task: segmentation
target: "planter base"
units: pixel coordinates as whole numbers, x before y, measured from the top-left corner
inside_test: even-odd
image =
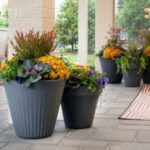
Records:
[[[123,77],[125,86],[128,87],[138,87],[142,84],[141,83],[142,74],[138,74],[138,70],[132,69],[127,72],[129,73],[123,72]]]
[[[61,102],[62,95],[65,84],[65,81],[60,81],[54,80],[56,81],[41,81],[29,88],[26,88],[15,82],[5,82],[5,88],[7,96],[11,114],[16,134],[20,137],[22,138],[29,139],[37,139],[47,137],[51,135],[52,135],[56,121],[57,116],[59,107]]]
[[[90,128],[92,125],[96,107],[99,96],[102,91],[102,88],[97,91],[98,92],[92,93],[86,89],[88,88],[82,87],[81,87],[77,89],[65,89],[62,101],[62,107],[65,124],[67,128],[78,129]]]

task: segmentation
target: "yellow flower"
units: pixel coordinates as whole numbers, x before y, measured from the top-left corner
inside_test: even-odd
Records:
[[[0,66],[0,71],[4,71],[7,67],[8,65],[5,63]]]
[[[113,59],[114,60],[115,59],[123,53],[124,52],[120,49],[114,46],[109,46],[111,47],[106,47],[104,50],[103,54],[103,58],[108,59]]]
[[[49,64],[51,68],[49,75],[48,73],[48,78],[45,74],[44,78],[49,79],[59,79],[61,80],[68,79],[70,75],[68,67],[66,66],[62,59],[58,58],[54,56],[44,56],[39,58],[38,59],[39,63],[40,62]]]
[[[87,72],[91,70],[90,66],[77,65],[75,65],[71,68],[74,70],[83,70]]]
[[[150,45],[146,47],[144,51],[144,54],[149,57],[150,57]]]

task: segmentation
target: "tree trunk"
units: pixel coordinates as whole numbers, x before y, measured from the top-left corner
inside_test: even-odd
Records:
[[[71,50],[74,51],[74,43],[72,43],[71,46]]]

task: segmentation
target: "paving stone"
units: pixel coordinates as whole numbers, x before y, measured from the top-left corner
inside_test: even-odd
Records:
[[[150,131],[137,131],[136,141],[139,142],[148,142],[149,144],[150,140]]]
[[[110,144],[109,150],[150,150],[150,144],[140,143],[112,143],[114,144]]]
[[[80,150],[107,150],[107,148],[95,147],[84,147]]]
[[[130,97],[126,98],[128,97],[120,97],[115,101],[117,102],[126,103],[130,103],[134,101],[135,99],[136,98]]]
[[[121,115],[124,111],[124,109],[122,108],[110,108],[108,112],[106,113],[108,114],[117,115]]]
[[[126,97],[131,96],[135,97],[140,93],[136,91],[135,92],[133,91],[128,90],[130,91],[124,91],[122,95],[122,97],[124,97],[128,96]]]
[[[96,112],[96,114],[106,114],[109,110],[109,108],[105,108],[97,107]]]
[[[120,124],[131,125],[136,125],[134,126],[139,125],[150,125],[150,121],[136,120],[120,120]]]
[[[101,140],[116,141],[134,141],[135,139],[136,132],[135,131],[125,130],[120,130],[104,128],[101,128],[97,130],[94,130],[91,134],[89,138],[90,139],[95,140],[93,139],[97,140]]]
[[[106,108],[104,107],[109,108],[127,108],[128,107],[130,103],[126,103],[112,102],[103,102],[101,107],[102,107]]]
[[[87,140],[83,140],[73,139],[73,140],[66,138],[68,139],[64,139],[61,143],[63,145],[70,146],[74,146],[83,147],[83,149],[87,148],[88,149],[89,148],[91,149],[94,148],[92,149],[97,148],[102,149],[106,149],[106,148],[108,144],[107,142],[101,141]]]
[[[70,130],[71,129],[67,129],[64,124],[64,121],[57,120],[56,123],[54,131],[56,132],[60,132],[64,133],[65,132],[69,132]]]
[[[2,148],[2,150],[27,150],[29,148],[30,144],[23,143],[19,144],[21,143],[11,143],[7,145]]]
[[[0,135],[0,143],[4,142],[7,143],[32,143],[30,144],[35,143],[36,143],[40,144],[38,143],[45,144],[58,144],[61,140],[62,142],[62,139],[69,133],[67,132],[63,133],[61,132],[57,133],[59,132],[54,132],[53,135],[47,138],[40,139],[34,140],[30,140],[24,139],[17,137],[14,131],[15,130],[10,130],[12,129],[8,130],[7,130]]]
[[[134,130],[150,130],[150,126],[148,125],[120,125],[116,128],[121,129]]]
[[[0,111],[3,111],[8,110],[8,106],[9,105],[5,104],[1,106],[0,107]]]
[[[119,122],[119,120],[117,119],[94,119],[93,126],[95,128],[99,128],[103,127],[104,128],[116,128],[118,126]]]
[[[101,118],[108,119],[118,119],[120,117],[120,113],[119,115],[115,114],[116,115],[112,114],[95,114],[95,118],[97,119]]]
[[[9,144],[5,143],[0,143],[0,149],[1,149],[7,145]]]
[[[87,129],[83,129],[77,130],[72,130],[72,132],[70,132],[67,136],[67,138],[74,139],[88,139],[89,135],[92,133],[93,129],[91,128]]]
[[[5,120],[0,121],[0,129],[2,129],[3,130],[8,128],[8,119],[3,119]]]
[[[80,148],[76,147],[70,147],[64,146],[60,146],[56,145],[58,146],[50,145],[45,145],[41,144],[39,145],[40,144],[31,146],[30,150],[80,150]]]
[[[120,95],[116,94],[111,95],[113,94],[109,95],[111,94],[107,95],[103,95],[100,97],[104,100],[102,101],[115,101],[120,97],[118,96]]]

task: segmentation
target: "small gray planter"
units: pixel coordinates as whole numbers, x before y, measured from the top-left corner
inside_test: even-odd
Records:
[[[131,68],[131,69],[127,71],[127,74],[124,70],[123,73],[123,77],[124,83],[126,87],[139,87],[141,83],[142,75],[142,73],[138,73],[139,69],[135,68]]]
[[[6,92],[10,110],[16,133],[19,137],[30,139],[36,139],[50,136],[53,132],[56,121],[57,116],[65,84],[65,81],[57,80],[49,80],[47,81],[41,81],[35,84],[31,87],[30,88],[26,88],[15,82],[4,82]]]
[[[100,62],[102,69],[103,73],[106,73],[106,75],[109,79],[109,83],[114,84],[116,84],[121,83],[122,79],[122,72],[118,73],[117,72],[117,65],[115,60],[107,59],[103,59],[105,58],[100,57]]]
[[[86,87],[80,87],[76,89],[65,89],[62,100],[62,107],[64,119],[65,124],[67,128],[78,129],[90,128],[92,126],[93,120],[95,113],[96,108],[98,99],[101,93],[103,88],[99,88],[96,92],[93,93],[89,91]]]

